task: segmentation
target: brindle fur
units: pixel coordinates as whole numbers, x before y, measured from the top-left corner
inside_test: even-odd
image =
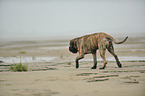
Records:
[[[100,55],[103,60],[103,62],[104,64],[102,68],[99,69],[105,69],[107,62],[105,58],[105,54],[106,48],[110,53],[110,55],[111,53],[114,57],[118,66],[119,67],[121,68],[122,66],[117,56],[114,51],[114,48],[112,42],[114,42],[116,44],[120,44],[126,41],[128,37],[128,36],[122,41],[119,42],[115,41],[115,39],[109,35],[105,33],[93,33],[95,34],[86,35],[78,38],[73,39],[70,41],[70,45],[69,49],[72,53],[76,53],[79,52],[79,56],[77,56],[75,62],[76,60],[76,68],[80,67],[79,66],[79,60],[84,58],[84,55],[87,54],[92,53],[94,62],[94,64],[92,68],[92,69],[96,69],[97,67],[97,61],[96,54],[98,49],[99,49]],[[77,44],[75,44],[76,40],[77,39]]]

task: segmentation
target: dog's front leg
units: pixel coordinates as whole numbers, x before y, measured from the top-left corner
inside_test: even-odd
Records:
[[[79,56],[77,56],[76,61],[76,68],[79,68],[79,60],[84,58],[84,40],[83,37],[80,41],[79,52]]]
[[[76,68],[79,68],[79,60],[84,58],[84,54],[79,54],[79,56],[77,56],[76,61]]]

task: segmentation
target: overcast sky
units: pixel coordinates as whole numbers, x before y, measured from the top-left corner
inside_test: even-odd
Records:
[[[135,33],[145,33],[145,0],[0,0],[0,38],[6,38],[15,37],[13,38],[21,37],[19,38],[28,37],[42,37],[40,38],[46,37],[50,38],[55,37],[82,36],[80,35],[89,34],[95,32],[100,32],[100,31],[115,35],[131,35]]]

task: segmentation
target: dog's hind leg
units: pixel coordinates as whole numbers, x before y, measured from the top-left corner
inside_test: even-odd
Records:
[[[122,66],[119,60],[117,55],[115,54],[113,45],[111,41],[110,41],[108,46],[107,47],[108,50],[114,57],[119,68],[120,67],[121,69]]]
[[[94,52],[93,54],[92,52],[94,63],[93,67],[90,69],[96,69],[97,67],[97,63],[96,52]]]
[[[104,64],[102,68],[99,69],[105,69],[107,62],[105,58],[105,54],[106,48],[102,48],[104,47],[100,48],[99,49],[101,58],[102,57]]]

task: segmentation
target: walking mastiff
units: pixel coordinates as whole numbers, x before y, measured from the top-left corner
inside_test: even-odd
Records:
[[[96,69],[97,68],[97,64],[96,51],[97,50],[99,49],[100,55],[103,60],[104,65],[99,69],[105,69],[107,62],[105,58],[105,53],[106,49],[113,55],[115,59],[118,66],[119,67],[121,68],[122,66],[116,54],[115,54],[112,42],[114,42],[116,44],[121,44],[127,40],[128,36],[122,41],[117,42],[113,37],[105,33],[93,33],[95,34],[86,35],[81,37],[75,38],[70,41],[69,51],[73,52],[71,53],[75,53],[79,52],[79,55],[77,56],[75,62],[76,60],[76,68],[79,68],[79,60],[84,58],[84,55],[87,54],[91,53],[93,56],[94,64],[92,68],[92,69]]]

